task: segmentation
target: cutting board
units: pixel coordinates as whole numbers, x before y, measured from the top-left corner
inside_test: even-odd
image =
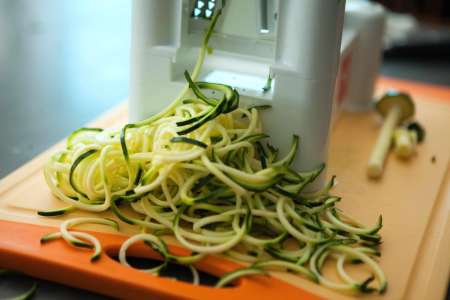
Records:
[[[426,142],[419,147],[417,156],[407,162],[398,160],[394,155],[389,155],[383,179],[376,181],[368,180],[365,174],[366,163],[380,126],[379,120],[372,113],[342,113],[336,121],[330,141],[328,169],[328,175],[337,174],[338,184],[333,193],[343,197],[339,206],[358,219],[374,222],[379,214],[383,214],[384,226],[381,232],[383,239],[381,263],[389,282],[389,289],[385,295],[362,296],[366,299],[438,299],[443,297],[450,267],[450,182],[449,166],[450,146],[450,92],[446,89],[390,79],[384,79],[379,82],[379,90],[394,86],[409,90],[414,96],[417,107],[417,119],[425,126],[427,133]],[[51,196],[42,176],[42,166],[53,152],[65,144],[59,143],[0,181],[0,267],[16,268],[32,275],[114,296],[137,298],[157,293],[161,298],[230,299],[272,299],[281,295],[287,299],[354,299],[355,295],[343,295],[329,290],[292,274],[273,272],[271,277],[258,277],[242,279],[237,287],[225,289],[198,287],[164,278],[157,278],[120,265],[105,255],[95,264],[89,263],[89,252],[73,249],[60,240],[43,246],[38,243],[41,235],[52,231],[66,218],[89,215],[84,212],[75,212],[66,217],[48,218],[36,216],[36,210],[63,207],[62,203]],[[99,226],[87,226],[82,228],[94,230],[109,254],[115,252],[127,235],[137,233],[137,228],[121,223],[120,234]],[[119,126],[127,121],[127,105],[122,104],[90,125],[97,127]],[[197,266],[217,276],[236,267],[236,263],[221,257],[209,257]],[[155,257],[148,249],[139,246],[132,249],[132,255]],[[182,249],[174,246],[173,251],[183,253]],[[108,212],[102,215],[112,217]]]

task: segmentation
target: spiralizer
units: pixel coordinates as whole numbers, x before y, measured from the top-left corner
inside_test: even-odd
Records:
[[[134,0],[133,7],[132,57],[131,75],[130,122],[138,121],[158,112],[171,103],[185,84],[183,72],[192,69],[201,44],[201,39],[215,11],[222,8],[222,14],[210,41],[213,51],[206,59],[200,75],[202,81],[226,83],[238,89],[242,105],[270,104],[273,108],[263,113],[264,130],[269,133],[274,144],[280,147],[282,153],[288,150],[293,133],[299,135],[301,139],[299,154],[294,163],[295,168],[310,169],[325,161],[336,77],[339,61],[345,4],[343,0],[173,0]]]

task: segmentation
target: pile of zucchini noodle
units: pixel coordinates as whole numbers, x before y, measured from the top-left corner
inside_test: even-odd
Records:
[[[143,241],[162,256],[161,266],[143,271],[157,275],[170,262],[186,265],[192,270],[194,283],[199,284],[199,276],[193,264],[211,254],[223,254],[249,265],[224,275],[217,283],[217,287],[225,286],[241,276],[267,274],[267,270],[288,270],[334,290],[367,293],[374,291],[384,293],[388,282],[374,257],[379,256],[381,216],[374,227],[365,227],[339,210],[335,205],[341,198],[330,195],[330,190],[335,184],[334,176],[321,190],[314,192],[303,191],[324,170],[324,165],[307,172],[299,172],[290,167],[299,147],[299,138],[294,136],[290,150],[285,156],[279,157],[278,150],[267,142],[268,136],[263,133],[259,110],[270,107],[239,107],[239,93],[233,87],[217,83],[198,82],[197,78],[206,55],[209,51],[208,42],[220,11],[214,17],[206,34],[192,75],[185,71],[187,84],[178,98],[163,111],[143,121],[125,126],[119,130],[92,128],[81,128],[70,135],[65,149],[54,154],[45,166],[44,172],[47,183],[54,195],[68,204],[66,208],[39,212],[43,216],[57,216],[77,209],[92,212],[112,211],[121,221],[141,227],[141,232],[125,241],[119,252],[119,261],[129,267],[126,257],[127,249],[135,243]],[[93,261],[101,256],[101,244],[92,234],[71,230],[75,226],[83,223],[96,223],[119,228],[118,222],[107,218],[81,217],[63,221],[59,231],[43,236],[41,243],[62,238],[75,247],[94,248]],[[364,263],[372,275],[364,280],[352,278],[345,269],[346,264]],[[178,243],[192,252],[191,256],[178,256],[171,253],[163,238],[166,234],[174,236]],[[335,261],[340,281],[332,280],[321,273],[326,261]]]

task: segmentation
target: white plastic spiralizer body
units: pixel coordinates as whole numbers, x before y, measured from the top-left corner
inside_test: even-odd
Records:
[[[326,161],[327,145],[336,75],[338,66],[345,5],[345,0],[230,0],[224,1],[164,0],[133,0],[133,17],[130,116],[131,122],[143,119],[161,110],[175,98],[185,83],[183,75],[184,70],[192,70],[207,23],[207,18],[218,8],[222,7],[222,15],[210,42],[214,50],[212,55],[207,56],[200,78],[205,81],[226,83],[236,88],[241,96],[241,101],[244,105],[257,104],[270,104],[273,108],[263,113],[264,130],[270,134],[273,144],[279,146],[282,154],[289,148],[293,133],[301,137],[300,151],[294,164],[296,168],[304,170],[313,168]],[[274,78],[270,90],[263,92],[269,74]]]

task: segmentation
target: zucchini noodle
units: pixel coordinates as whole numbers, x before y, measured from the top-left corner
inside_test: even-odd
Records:
[[[342,199],[329,194],[335,183],[335,176],[320,191],[308,192],[303,191],[324,169],[324,164],[307,172],[296,171],[291,166],[299,146],[299,137],[293,135],[291,148],[284,157],[278,157],[278,150],[267,142],[268,136],[264,134],[258,107],[239,107],[239,93],[232,87],[218,83],[198,82],[197,78],[207,51],[208,41],[220,11],[214,18],[206,35],[192,75],[185,71],[187,84],[177,99],[161,112],[141,122],[125,125],[121,130],[81,128],[70,135],[66,148],[54,154],[45,166],[44,173],[48,185],[53,194],[69,206],[62,209],[38,212],[44,216],[56,216],[76,210],[95,212],[111,211],[122,221],[140,227],[140,233],[129,238],[119,250],[119,261],[127,267],[126,251],[133,243],[143,242],[160,254],[162,262],[159,266],[143,271],[156,275],[171,262],[187,265],[192,270],[193,284],[199,284],[199,276],[193,264],[210,254],[223,254],[252,265],[225,275],[215,286],[222,287],[243,276],[267,274],[266,270],[280,269],[292,272],[332,289],[367,293],[371,291],[385,292],[387,284],[386,279],[375,258],[379,253],[381,218],[375,226],[366,227],[346,216],[334,206]],[[99,218],[79,218],[63,222],[60,231],[43,237],[42,243],[61,237],[75,247],[94,248],[93,260],[100,256],[101,246],[96,238],[89,234],[70,230],[72,226],[82,223],[97,223],[119,228],[115,221]],[[366,264],[374,275],[362,282],[351,277],[344,269],[345,264],[356,261]],[[163,235],[171,235],[185,248],[191,251],[191,255],[179,256],[171,254],[163,239]],[[322,271],[325,261],[336,259],[336,269],[343,282],[334,282],[326,278]]]

